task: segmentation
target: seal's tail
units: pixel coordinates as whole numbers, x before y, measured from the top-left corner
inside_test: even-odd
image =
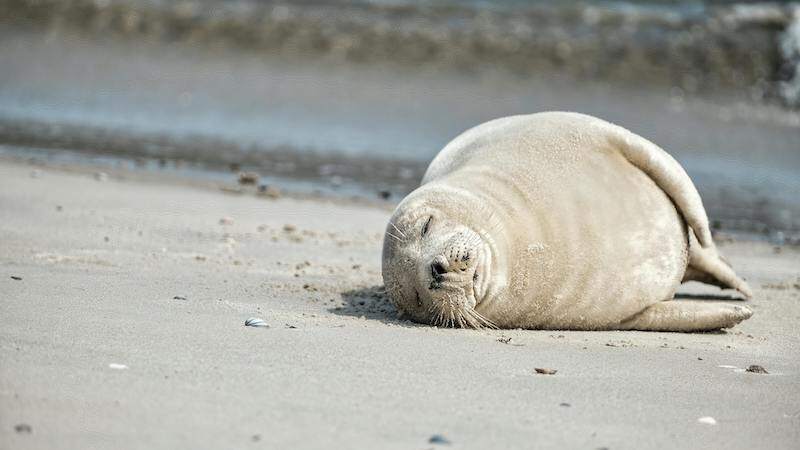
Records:
[[[731,267],[719,254],[715,246],[710,246],[704,247],[699,244],[691,228],[689,231],[689,263],[683,281],[698,281],[724,288],[729,288],[737,290],[741,293],[748,299],[752,298],[752,291],[748,285],[744,280],[737,276]]]

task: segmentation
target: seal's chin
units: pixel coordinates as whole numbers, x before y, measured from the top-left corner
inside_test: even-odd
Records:
[[[431,302],[429,307],[430,319],[431,324],[438,326],[466,328],[496,328],[495,324],[486,318],[475,309],[477,304],[472,285],[465,286],[455,286],[441,289],[430,295]]]

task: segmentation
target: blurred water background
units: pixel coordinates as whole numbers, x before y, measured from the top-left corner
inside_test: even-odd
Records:
[[[514,1],[308,0],[288,2],[246,0],[0,0],[0,155],[73,162],[88,159],[144,170],[170,170],[196,176],[222,177],[218,169],[254,170],[278,185],[384,198],[394,202],[416,186],[428,162],[444,144],[466,128],[499,116],[550,110],[570,110],[595,115],[626,127],[656,142],[675,156],[695,180],[716,228],[760,233],[774,240],[797,239],[800,223],[800,6],[792,2],[672,1]]]

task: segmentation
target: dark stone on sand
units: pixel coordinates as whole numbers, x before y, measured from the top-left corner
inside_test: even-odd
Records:
[[[18,281],[21,281],[22,279],[22,277],[16,276],[11,276],[11,279]]]
[[[23,434],[31,434],[32,432],[32,427],[28,424],[24,423],[20,423],[20,424],[15,425],[14,429],[16,433]]]
[[[763,367],[759,365],[750,365],[746,370],[746,372],[752,373],[763,374],[768,374],[769,372]]]
[[[439,445],[450,445],[451,443],[449,440],[442,435],[438,434],[435,434],[430,437],[428,441],[429,443]]]
[[[279,198],[281,195],[281,191],[276,187],[264,184],[258,185],[258,195],[265,196],[269,198]]]
[[[380,190],[379,192],[378,190],[378,195],[380,198],[385,200],[390,198],[392,194],[389,190]]]
[[[537,374],[550,375],[555,375],[558,371],[554,369],[542,368],[536,368],[534,369]]]
[[[179,296],[177,295],[172,298],[175,300],[185,300],[183,301],[187,300],[187,298],[183,296]]]
[[[242,185],[254,185],[258,183],[259,179],[259,175],[254,172],[240,172],[238,175],[238,183]]]

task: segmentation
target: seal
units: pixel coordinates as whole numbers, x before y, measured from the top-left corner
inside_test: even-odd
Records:
[[[416,321],[437,326],[593,330],[701,331],[728,328],[751,316],[751,309],[722,302],[672,299],[681,282],[695,280],[737,290],[750,299],[750,288],[720,256],[713,241],[706,212],[695,186],[678,162],[655,144],[621,127],[587,115],[564,112],[547,112],[496,119],[468,130],[446,145],[430,164],[420,186],[400,202],[387,225],[382,257],[382,273],[387,292],[400,313]]]

